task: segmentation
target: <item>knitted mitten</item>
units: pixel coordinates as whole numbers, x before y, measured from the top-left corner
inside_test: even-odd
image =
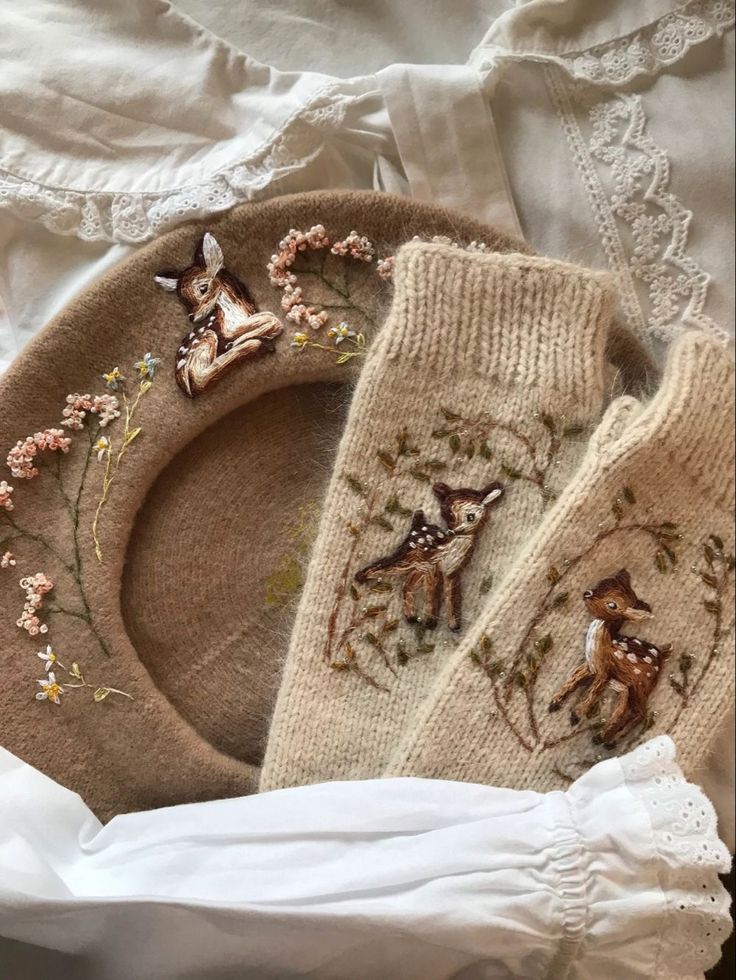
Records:
[[[469,623],[523,540],[535,527],[583,453],[581,433],[600,411],[604,393],[604,349],[612,302],[605,277],[557,262],[525,256],[473,253],[446,246],[413,243],[400,251],[395,268],[395,295],[389,318],[368,355],[353,400],[307,577],[267,747],[261,789],[334,778],[379,776],[412,714],[446,658],[460,628]]]
[[[593,438],[581,467],[463,642],[444,666],[386,770],[391,773],[484,782],[543,790],[560,787],[605,754],[626,752],[636,741],[655,733],[673,734],[684,771],[695,779],[734,695],[733,550],[734,463],[733,413],[734,369],[730,354],[706,336],[689,333],[672,348],[660,392],[646,408],[628,396],[613,403]]]

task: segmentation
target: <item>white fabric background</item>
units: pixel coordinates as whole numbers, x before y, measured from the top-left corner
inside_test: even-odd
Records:
[[[541,252],[594,265],[606,265],[600,221],[594,218],[588,193],[568,147],[543,76],[543,64],[559,64],[579,75],[574,53],[594,43],[604,64],[619,64],[637,44],[654,63],[611,89],[640,95],[648,126],[670,169],[667,185],[675,204],[691,215],[680,226],[696,276],[709,281],[704,313],[733,335],[733,114],[727,94],[733,90],[733,32],[720,37],[733,6],[731,0],[659,0],[582,3],[577,0],[467,0],[460,4],[407,2],[371,4],[369,25],[365,5],[296,0],[281,4],[186,1],[178,8],[162,0],[30,0],[7,8],[0,40],[0,290],[8,320],[0,329],[0,371],[66,300],[120,256],[120,245],[149,238],[172,224],[266,195],[327,187],[384,187],[409,193],[404,154],[432,162],[434,149],[412,130],[392,131],[383,96],[387,80],[370,73],[399,59],[432,66],[471,62],[485,76],[501,149],[496,153],[490,132],[467,180],[467,166],[454,176],[454,187],[494,184],[503,190],[505,166],[525,237]],[[488,120],[449,113],[438,99],[436,125],[426,127],[461,146],[463,135],[486,129]],[[634,320],[647,318],[656,299],[638,282]],[[458,202],[482,217],[495,218],[483,194]],[[629,258],[636,246],[626,225],[618,230]],[[433,102],[431,84],[422,104],[423,118]],[[398,90],[395,100],[411,105],[411,92]],[[319,92],[318,117],[305,111]],[[539,28],[545,18],[556,26],[552,35]],[[668,20],[656,35],[657,19],[669,14]]]
[[[670,980],[708,968],[729,931],[728,898],[716,875],[728,866],[728,853],[716,836],[714,810],[698,790],[685,782],[675,763],[673,742],[661,736],[624,757],[599,763],[564,793],[537,794],[435,780],[397,779],[316,785],[206,804],[188,805],[117,817],[102,828],[78,797],[0,749],[0,938],[3,980],[220,980],[312,977],[324,980],[527,978],[613,980],[661,977]]]

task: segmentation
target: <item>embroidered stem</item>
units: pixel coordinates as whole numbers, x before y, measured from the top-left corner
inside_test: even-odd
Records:
[[[724,554],[721,540],[712,536],[703,544],[706,568],[693,567],[701,579],[712,592],[711,596],[703,600],[704,608],[713,616],[713,630],[707,655],[694,681],[690,683],[690,672],[693,665],[693,658],[687,653],[681,655],[679,665],[681,680],[670,676],[670,685],[680,698],[680,704],[667,730],[668,734],[673,732],[690,701],[697,691],[719,653],[719,647],[724,631],[723,608],[725,593],[735,569],[734,558]]]
[[[5,517],[17,533],[8,536],[4,541],[9,541],[19,537],[27,538],[39,544],[56,557],[63,565],[66,570],[74,577],[75,569],[57,549],[46,540],[43,536],[36,534],[21,527],[5,512]]]
[[[108,445],[105,454],[105,467],[102,484],[102,490],[95,513],[92,525],[92,535],[95,547],[95,552],[98,562],[103,563],[103,554],[98,535],[98,526],[101,513],[104,506],[108,499],[110,491],[124,456],[128,448],[141,431],[140,427],[133,429],[131,426],[141,399],[151,389],[151,381],[146,378],[139,383],[137,394],[132,404],[129,404],[126,394],[122,395],[125,408],[125,418],[124,429],[120,446],[113,459],[112,445]]]

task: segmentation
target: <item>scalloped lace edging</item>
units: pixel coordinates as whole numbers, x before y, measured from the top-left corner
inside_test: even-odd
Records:
[[[666,922],[661,932],[655,976],[669,980],[677,976],[702,974],[719,960],[722,946],[732,929],[729,895],[719,880],[718,874],[728,872],[731,863],[728,851],[718,836],[716,815],[712,804],[698,787],[687,782],[675,760],[675,748],[670,738],[661,736],[650,740],[619,760],[630,791],[643,803],[651,822],[660,871],[660,884],[667,903]]]
[[[483,73],[492,70],[494,63],[505,59],[522,60],[529,58],[561,67],[572,79],[599,86],[624,86],[639,76],[653,75],[684,57],[692,47],[715,37],[719,37],[736,22],[736,6],[732,0],[689,0],[678,9],[659,18],[645,27],[590,48],[561,55],[537,51],[514,52],[493,43],[481,44],[471,57],[471,62],[476,63]]]
[[[587,193],[600,239],[612,271],[616,274],[620,306],[630,328],[651,348],[654,338],[668,344],[687,327],[703,330],[727,345],[730,335],[704,312],[711,278],[688,252],[688,234],[693,215],[670,190],[670,169],[668,155],[649,135],[642,99],[640,95],[592,92],[567,79],[557,68],[544,69],[548,89]]]
[[[84,240],[137,244],[148,241],[181,222],[223,211],[253,198],[276,179],[307,164],[316,156],[324,141],[318,130],[339,127],[345,112],[345,97],[339,93],[339,81],[333,81],[322,88],[309,102],[294,113],[281,130],[247,157],[196,183],[160,192],[145,193],[78,191],[44,185],[0,169],[0,205],[22,219],[36,221],[56,234],[75,235]]]
[[[720,36],[734,24],[736,9],[732,0],[692,0],[676,11],[666,15],[644,29],[581,53],[561,57],[559,61],[574,78],[597,84],[623,85],[640,75],[654,73],[684,57],[691,48],[715,36]]]

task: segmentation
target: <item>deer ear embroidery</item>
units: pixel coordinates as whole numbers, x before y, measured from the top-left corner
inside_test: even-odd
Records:
[[[634,615],[634,609],[650,613],[652,609],[634,593],[628,571],[622,569],[613,576],[603,580],[583,594],[586,607],[594,618],[586,634],[584,659],[553,697],[549,705],[549,711],[558,711],[565,700],[579,688],[585,686],[586,692],[573,709],[570,717],[573,727],[590,715],[608,689],[615,692],[616,701],[606,724],[594,740],[610,747],[630,730],[646,720],[648,701],[659,680],[661,669],[669,656],[670,646],[657,647],[647,641],[620,632],[625,621],[637,622],[641,617]]]
[[[221,247],[213,235],[207,231],[195,250],[193,263],[181,272],[164,271],[154,276],[154,280],[167,291],[176,292],[194,328],[182,340],[176,353],[175,374],[177,383],[187,397],[197,397],[219,381],[224,373],[243,361],[275,350],[275,340],[284,328],[275,313],[258,311],[246,287],[224,267],[224,257]]]
[[[503,486],[499,482],[495,482],[488,485],[482,492],[484,495],[483,502],[484,506],[489,504],[498,498],[503,494],[504,490]]]
[[[437,483],[432,488],[440,503],[446,526],[428,524],[424,513],[421,509],[414,513],[408,534],[392,553],[377,560],[356,573],[355,582],[362,583],[394,580],[401,583],[404,619],[411,624],[420,624],[429,629],[437,628],[443,601],[449,628],[454,631],[461,629],[461,610],[462,604],[461,575],[470,560],[479,534],[488,519],[489,505],[504,489],[496,482],[481,490],[462,488],[454,490],[444,483]]]
[[[216,276],[224,266],[224,256],[221,247],[215,238],[211,233],[207,232],[203,237],[200,246],[206,270],[208,274],[212,277]],[[199,247],[196,254],[199,254]]]
[[[178,279],[175,273],[166,272],[162,271],[154,276],[154,281],[165,290],[171,292],[176,292],[178,285]]]

